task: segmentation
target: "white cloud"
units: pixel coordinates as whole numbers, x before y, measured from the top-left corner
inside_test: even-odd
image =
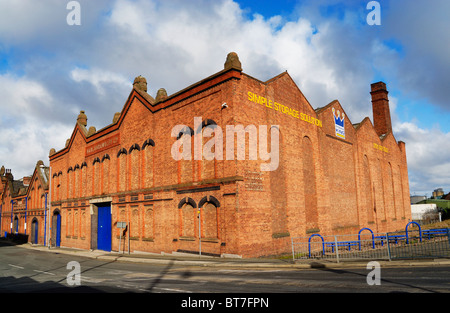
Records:
[[[446,0],[418,0],[413,2],[405,0],[397,0],[389,2],[389,8],[386,12],[382,30],[383,37],[387,39],[397,38],[403,47],[403,56],[396,64],[397,74],[396,78],[399,82],[399,87],[407,94],[426,99],[431,101],[449,114],[450,110],[449,96],[450,74],[450,38],[448,12],[450,12],[450,2]]]
[[[41,84],[25,77],[15,77],[9,74],[4,75],[0,75],[0,93],[1,97],[0,106],[0,113],[3,118],[10,119],[14,117],[21,119],[24,117],[24,111],[31,115],[36,112],[43,109],[45,106],[47,109],[52,100],[52,97],[49,91]]]
[[[78,83],[86,81],[94,86],[99,94],[103,96],[106,92],[105,88],[111,89],[116,88],[119,86],[123,88],[129,87],[130,83],[129,80],[122,75],[115,73],[107,71],[102,70],[97,68],[89,70],[87,69],[75,68],[70,73],[71,77],[74,81]]]
[[[0,37],[1,39],[17,43],[19,42],[24,43],[40,35],[42,39],[45,35],[52,34],[57,30],[55,16],[57,18],[59,9],[61,10],[61,14],[65,14],[65,4],[57,0],[46,0],[40,3],[32,0],[19,0],[15,1],[0,1]]]
[[[3,139],[2,145],[0,145],[0,160],[5,167],[11,169],[14,176],[18,179],[24,176],[31,175],[35,165],[38,160],[43,160],[45,164],[49,165],[48,156],[49,150],[56,144],[60,143],[63,145],[73,129],[61,123],[46,123],[44,117],[56,105],[50,91],[40,83],[25,77],[16,77],[8,75],[0,75],[0,92],[2,99],[0,102],[0,132]]]
[[[444,188],[445,192],[450,192],[450,159],[448,154],[450,150],[450,133],[443,133],[439,128],[426,129],[420,128],[415,124],[411,122],[403,122],[396,125],[393,130],[396,137],[401,137],[406,143],[406,147],[410,184],[410,192],[420,194],[429,193],[437,188]]]
[[[49,165],[48,155],[51,148],[57,143],[59,147],[54,147],[59,150],[64,147],[64,143],[74,129],[62,124],[46,125],[44,128],[40,121],[36,121],[32,119],[27,119],[27,127],[18,129],[10,128],[3,129],[1,133],[9,140],[0,147],[0,159],[5,168],[11,168],[13,174],[16,179],[31,175],[38,159],[44,161],[44,164]]]

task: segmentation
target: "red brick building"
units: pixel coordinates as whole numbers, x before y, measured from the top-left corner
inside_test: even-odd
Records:
[[[147,83],[144,77],[136,77],[132,90],[121,111],[113,115],[111,124],[99,130],[88,126],[85,112],[80,113],[71,136],[62,150],[50,150],[50,188],[51,206],[48,222],[52,245],[112,251],[124,250],[154,252],[192,251],[217,255],[230,254],[249,257],[290,252],[290,238],[308,236],[313,233],[328,234],[357,233],[361,228],[368,227],[377,232],[403,229],[411,217],[405,143],[396,141],[392,132],[387,89],[383,82],[372,84],[373,124],[369,118],[353,125],[338,100],[315,110],[286,71],[264,83],[243,72],[237,54],[230,53],[221,71],[169,96],[162,88],[154,98],[147,93]],[[30,195],[31,188],[27,195],[36,201],[43,193]],[[209,150],[215,158],[206,157]],[[36,217],[39,227],[44,223]],[[126,231],[118,226],[126,225]]]
[[[25,219],[26,197],[27,185],[28,182],[23,180],[14,180],[11,170],[2,168],[2,173],[1,177],[2,185],[1,219],[1,225],[2,235],[6,232],[10,234],[23,234],[26,232]]]
[[[10,170],[4,170],[4,166],[0,172],[1,184],[0,194],[1,198],[0,215],[0,219],[1,235],[6,237],[9,233],[12,237],[20,236],[22,240],[35,244],[46,244],[46,228],[49,180],[49,168],[44,165],[43,161],[38,161],[31,177],[24,177],[19,180],[15,180]]]

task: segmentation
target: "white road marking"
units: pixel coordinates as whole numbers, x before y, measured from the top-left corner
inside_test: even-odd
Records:
[[[10,266],[15,268],[24,269],[24,267],[18,266],[11,264],[7,264]]]
[[[38,270],[34,270],[32,271],[44,274],[56,276],[54,275],[56,274],[52,273]]]
[[[226,269],[221,269],[216,272],[221,272],[238,273],[268,273],[281,272],[284,270],[266,270],[260,269],[262,270],[257,269],[253,270],[244,270]]]
[[[103,282],[107,279],[100,279],[84,276],[82,274],[81,279],[82,282],[95,283],[97,283],[95,284]]]
[[[157,287],[153,287],[153,289],[157,289],[167,291],[169,291],[183,293],[192,293],[192,291],[183,290],[179,289],[163,288]]]

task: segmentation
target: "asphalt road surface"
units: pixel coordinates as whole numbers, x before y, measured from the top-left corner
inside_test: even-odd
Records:
[[[182,295],[182,299],[190,300],[186,305],[196,305],[195,294],[202,293],[207,294],[222,293],[242,297],[251,294],[347,293],[450,293],[450,266],[379,268],[379,285],[369,284],[367,278],[371,271],[364,268],[354,269],[349,268],[341,269],[274,269],[186,266],[170,264],[147,264],[105,261],[70,255],[51,253],[22,248],[0,242],[0,293],[152,293],[176,293]],[[220,304],[225,305],[224,299]]]

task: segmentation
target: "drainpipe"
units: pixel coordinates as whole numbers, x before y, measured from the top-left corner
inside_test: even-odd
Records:
[[[46,244],[46,240],[47,224],[47,202],[48,196],[47,198],[48,193],[45,193],[45,200],[44,217],[44,247]]]
[[[11,225],[10,223],[11,230],[11,234],[13,234],[13,200],[11,200]]]
[[[24,233],[26,236],[27,226],[27,203],[28,197],[25,197],[25,216],[24,229]]]
[[[50,230],[51,230],[50,226],[50,222],[46,220],[51,218],[50,217],[50,216],[52,193],[51,194],[52,188],[52,169],[50,165],[49,168],[49,180],[48,193],[44,194],[46,195],[45,208],[45,224],[49,226],[45,226],[45,233],[47,232],[47,227],[49,227],[48,232],[49,230],[48,242],[46,242],[44,237],[44,246],[45,245],[47,245],[49,249],[50,247],[50,239],[51,235]],[[49,195],[49,197],[46,196]],[[46,235],[43,236],[45,237]]]

